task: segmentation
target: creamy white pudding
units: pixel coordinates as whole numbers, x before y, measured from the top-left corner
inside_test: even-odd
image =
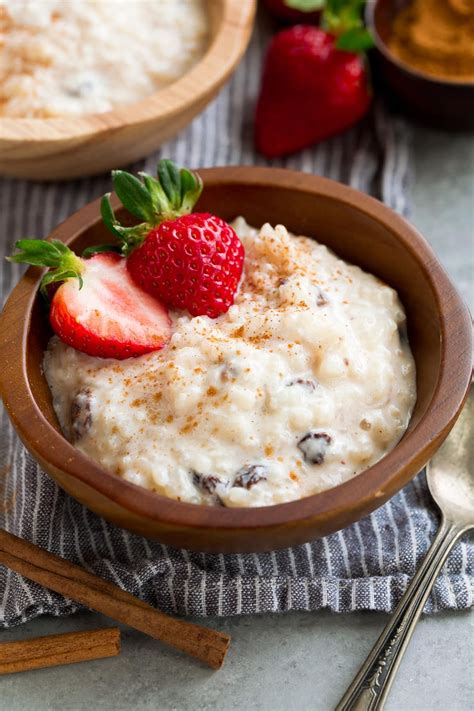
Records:
[[[208,19],[205,0],[79,0],[0,0],[0,116],[19,118],[44,118],[102,112],[143,99],[176,80],[191,68],[204,54],[208,44]]]
[[[43,365],[62,429],[75,446],[117,476],[166,496],[188,502],[234,506],[263,506],[294,500],[328,489],[348,480],[380,459],[396,444],[406,429],[416,399],[415,366],[405,334],[405,313],[395,291],[375,277],[343,261],[312,238],[291,236],[282,225],[255,230],[240,217],[233,224],[246,249],[244,276],[232,308],[216,320],[172,312],[173,335],[164,350],[126,361],[101,360],[81,353],[52,338]]]

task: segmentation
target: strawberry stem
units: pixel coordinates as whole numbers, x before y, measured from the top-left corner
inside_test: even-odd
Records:
[[[166,220],[174,219],[182,215],[191,213],[202,191],[202,181],[198,174],[185,168],[179,169],[172,160],[161,159],[157,168],[157,178],[145,173],[139,173],[141,180],[132,174],[120,170],[112,171],[112,180],[115,191],[125,208],[142,222],[136,226],[126,227],[119,223],[110,204],[110,193],[103,196],[101,204],[101,214],[105,225],[121,242],[121,253],[126,256],[142,243],[151,229]]]
[[[71,278],[78,278],[81,289],[83,284],[82,275],[84,267],[83,261],[68,247],[60,241],[56,240],[49,241],[30,239],[24,239],[16,242],[15,247],[19,251],[6,259],[15,263],[23,263],[36,266],[48,267],[52,270],[43,275],[40,285],[40,290],[46,297],[48,285],[57,282],[61,282]]]
[[[159,161],[157,172],[160,184],[166,196],[168,204],[172,211],[179,211],[181,206],[181,182],[180,173],[177,167],[173,161],[165,159]]]
[[[323,8],[325,4],[325,0],[284,0],[284,4],[289,8],[298,10],[302,12],[313,12],[319,10]]]
[[[153,223],[145,222],[133,227],[125,227],[120,224],[116,218],[110,203],[110,193],[106,193],[101,200],[101,214],[103,221],[106,226],[117,238],[121,244],[121,250],[124,254],[128,254],[133,248],[141,243],[152,226]]]
[[[346,51],[357,53],[370,49],[374,43],[371,33],[365,28],[362,16],[362,10],[366,0],[321,0],[316,9],[322,9],[321,22],[321,27],[328,32],[336,37],[336,48]],[[288,6],[300,9],[305,11],[310,9],[313,4],[310,0],[285,0]]]
[[[374,44],[374,40],[369,30],[362,26],[360,27],[355,27],[344,32],[337,38],[335,46],[338,49],[355,53],[361,53],[372,48]]]
[[[322,10],[320,23],[322,28],[336,37],[335,48],[355,53],[361,53],[371,48],[374,44],[372,35],[365,27],[361,16],[361,12],[366,0],[284,0],[284,4],[288,7],[303,12],[311,12]]]

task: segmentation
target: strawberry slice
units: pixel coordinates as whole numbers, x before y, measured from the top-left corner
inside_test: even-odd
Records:
[[[15,246],[21,251],[10,257],[10,261],[53,267],[42,279],[41,289],[44,294],[49,283],[63,282],[55,292],[51,302],[50,321],[52,328],[62,341],[80,351],[96,357],[122,359],[140,355],[163,348],[171,336],[171,324],[166,307],[141,289],[134,283],[126,267],[126,260],[112,252],[97,253],[89,259],[81,259],[60,241],[20,240]]]

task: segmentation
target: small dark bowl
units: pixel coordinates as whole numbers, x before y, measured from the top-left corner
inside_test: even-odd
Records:
[[[452,130],[474,130],[474,81],[440,79],[420,71],[395,57],[388,48],[388,43],[394,18],[411,0],[368,0],[366,7],[366,23],[373,35],[375,42],[375,49],[373,53],[373,69],[375,84],[388,95],[389,100],[398,108],[423,123],[434,127]]]

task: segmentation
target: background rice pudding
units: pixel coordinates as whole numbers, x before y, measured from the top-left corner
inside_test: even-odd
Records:
[[[32,117],[41,118],[102,112],[143,99],[179,78],[203,56],[208,42],[208,19],[204,0],[91,0],[0,0],[0,116],[20,118]]]
[[[244,276],[233,307],[215,320],[173,312],[173,335],[165,349],[127,361],[100,360],[74,350],[54,337],[45,356],[45,371],[62,429],[80,450],[120,477],[166,496],[189,502],[235,506],[262,506],[293,500],[336,486],[374,463],[396,444],[407,427],[416,396],[414,362],[404,334],[405,314],[395,291],[370,274],[344,262],[313,239],[291,236],[283,226],[264,225],[260,231],[250,228],[241,217],[232,224],[246,248]]]

